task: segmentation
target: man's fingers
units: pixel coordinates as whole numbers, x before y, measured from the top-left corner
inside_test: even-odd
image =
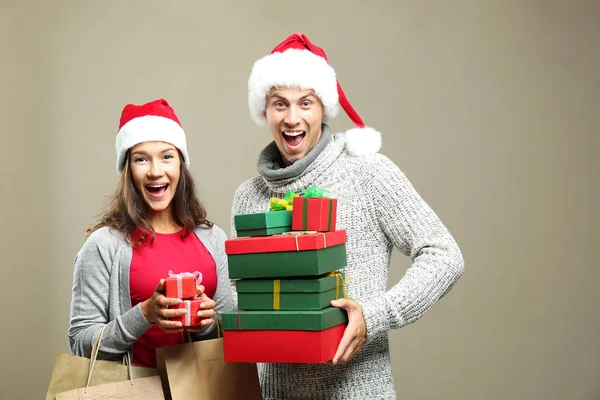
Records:
[[[341,299],[333,300],[330,302],[331,306],[338,308],[345,309],[343,310],[349,311],[351,307],[353,302],[347,299]]]
[[[346,363],[351,360],[357,351],[358,345],[358,339],[355,338],[348,346],[346,350],[340,359],[341,364],[342,363]]]
[[[336,352],[334,357],[332,361],[334,365],[337,364],[342,356],[346,351],[354,336],[355,331],[354,327],[350,324],[348,324]]]

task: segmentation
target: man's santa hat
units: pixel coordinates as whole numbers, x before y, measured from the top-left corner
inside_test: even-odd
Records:
[[[256,124],[266,125],[265,111],[267,94],[274,87],[297,87],[303,90],[312,89],[322,102],[324,109],[324,120],[336,117],[340,105],[357,127],[346,131],[347,151],[350,155],[359,156],[378,152],[381,146],[381,134],[373,129],[366,126],[347,99],[337,79],[335,71],[329,64],[325,51],[321,48],[312,44],[304,34],[295,32],[274,48],[271,53],[255,62],[248,83],[248,98],[251,117]]]
[[[179,120],[174,111],[164,99],[160,99],[141,105],[128,104],[123,108],[120,120],[119,128],[116,139],[116,167],[119,175],[123,170],[126,154],[128,150],[139,143],[151,141],[160,141],[169,143],[176,147],[181,153],[185,163],[189,168],[190,160],[187,151],[186,136]]]

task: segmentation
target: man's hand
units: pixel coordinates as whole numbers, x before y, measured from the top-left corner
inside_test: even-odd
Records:
[[[331,306],[343,309],[348,313],[348,323],[335,355],[332,361],[332,365],[344,364],[351,360],[362,348],[366,340],[366,327],[361,306],[357,303],[348,299],[340,299],[331,301]]]

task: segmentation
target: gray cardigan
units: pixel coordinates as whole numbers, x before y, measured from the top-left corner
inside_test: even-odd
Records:
[[[117,359],[130,349],[134,342],[152,326],[143,315],[139,304],[132,308],[130,294],[129,275],[132,256],[132,248],[124,239],[123,234],[113,229],[105,227],[94,232],[88,239],[75,257],[75,263],[68,335],[72,354],[90,358],[93,343],[100,328],[105,326],[98,359]],[[232,311],[233,305],[228,274],[228,266],[223,243],[227,238],[223,230],[213,224],[213,227],[197,227],[194,231],[215,260],[218,280],[215,294],[213,299],[216,303],[216,312]],[[194,339],[210,333],[214,328],[214,324],[200,333],[194,335]]]

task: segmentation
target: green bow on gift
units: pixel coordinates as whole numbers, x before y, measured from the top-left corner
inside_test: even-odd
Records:
[[[283,199],[278,198],[274,197],[270,199],[270,211],[278,211],[293,210],[293,198],[299,196],[296,192],[291,190],[286,193]]]
[[[317,198],[326,197],[323,195],[331,193],[328,191],[320,188],[316,186],[312,186],[307,190],[302,190],[303,196],[303,197],[308,198]]]

